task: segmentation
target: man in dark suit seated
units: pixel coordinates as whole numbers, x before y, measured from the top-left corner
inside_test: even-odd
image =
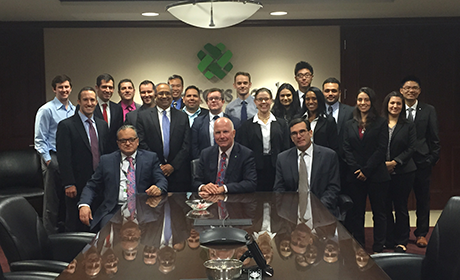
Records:
[[[136,193],[140,193],[144,192],[151,196],[159,196],[167,192],[167,181],[160,168],[160,161],[155,153],[143,150],[138,150],[139,140],[135,128],[130,125],[124,125],[119,130],[117,134],[119,150],[107,155],[102,156],[99,164],[95,172],[84,188],[79,203],[78,202],[80,219],[84,224],[89,225],[92,231],[102,228],[120,208],[126,202],[128,202],[128,208],[131,201],[135,201]],[[90,206],[97,195],[103,195],[103,202],[95,212],[93,217]]]
[[[300,118],[291,120],[290,127],[291,139],[296,146],[279,154],[276,165],[276,177],[274,187],[274,191],[280,192],[289,191],[299,191],[301,190],[310,191],[315,194],[332,214],[338,216],[337,201],[340,188],[340,178],[338,156],[334,151],[328,148],[313,144],[311,143],[312,131],[308,121]]]
[[[234,143],[235,131],[232,121],[224,116],[215,121],[214,126],[214,138],[217,145],[212,146],[207,148],[202,151],[199,161],[199,165],[196,178],[194,178],[193,187],[193,191],[199,191],[201,196],[224,193],[232,193],[255,192],[257,183],[257,176],[253,152],[249,149],[235,142]]]
[[[223,112],[223,106],[225,102],[223,93],[221,89],[211,88],[205,96],[206,101],[209,109],[209,113],[202,116],[196,118],[193,125],[191,127],[191,151],[192,159],[196,159],[199,158],[201,151],[206,148],[215,145],[214,137],[213,132],[214,123],[218,118],[223,117],[229,118],[233,122],[233,126],[237,128],[240,123],[237,118],[231,117]]]

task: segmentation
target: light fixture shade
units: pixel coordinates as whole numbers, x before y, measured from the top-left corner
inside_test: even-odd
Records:
[[[220,1],[216,0],[200,1],[195,1],[183,1],[171,4],[165,9],[178,19],[190,25],[202,28],[214,29],[223,28],[235,25],[247,19],[262,7],[262,3],[250,0],[242,1]]]

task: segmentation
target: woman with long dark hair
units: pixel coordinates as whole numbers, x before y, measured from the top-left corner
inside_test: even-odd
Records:
[[[343,149],[344,147],[345,160],[348,166],[347,177],[349,184],[348,192],[354,203],[353,208],[347,212],[346,222],[346,226],[356,239],[364,246],[365,242],[364,229],[364,222],[366,202],[367,196],[369,196],[373,215],[374,225],[374,241],[373,248],[374,252],[382,252],[384,247],[386,230],[386,199],[390,177],[385,164],[385,156],[388,143],[388,128],[387,121],[383,118],[379,116],[375,107],[375,94],[373,90],[367,87],[362,87],[357,94],[357,102],[353,114],[353,119],[348,121],[345,126]]]
[[[283,83],[278,89],[275,99],[273,107],[271,111],[274,116],[285,120],[287,124],[291,121],[294,116],[299,113],[300,108],[299,103],[300,103],[298,94],[292,85],[288,83]]]
[[[313,133],[313,137],[312,139],[315,144],[330,148],[337,152],[338,152],[339,146],[337,128],[336,122],[332,116],[326,114],[326,104],[324,95],[320,89],[316,87],[310,87],[305,96],[305,111],[301,118],[307,119],[310,123]]]
[[[257,191],[272,191],[276,174],[275,169],[277,155],[290,147],[289,136],[289,132],[287,124],[283,119],[275,117],[270,111],[272,100],[272,94],[270,90],[266,88],[261,88],[256,91],[254,98],[256,106],[258,110],[257,114],[243,123],[239,129],[237,135],[239,143],[247,147],[253,151],[256,165],[257,175]]]
[[[401,93],[393,91],[386,96],[383,102],[382,111],[382,116],[388,121],[389,141],[386,154],[386,159],[385,163],[389,174],[391,174],[391,178],[387,200],[387,225],[386,244],[387,248],[395,248],[395,252],[406,252],[406,248],[409,238],[410,230],[408,208],[407,209],[408,199],[415,177],[416,166],[412,158],[412,156],[415,150],[416,132],[414,123],[407,120],[404,111],[401,113],[405,103],[404,98]],[[394,206],[396,221],[392,212]]]

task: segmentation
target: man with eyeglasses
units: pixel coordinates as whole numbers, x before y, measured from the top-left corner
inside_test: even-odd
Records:
[[[429,229],[430,203],[430,190],[429,190],[432,168],[439,159],[440,149],[440,141],[438,133],[438,125],[436,112],[433,106],[417,101],[421,91],[421,82],[416,76],[408,76],[403,79],[401,83],[400,91],[405,100],[406,119],[415,123],[417,136],[416,147],[413,157],[417,167],[413,188],[416,199],[417,214],[416,230],[413,232],[416,237],[416,245],[419,247],[426,247],[428,243],[425,237]]]
[[[191,176],[190,163],[190,128],[187,114],[171,107],[171,103],[173,99],[171,86],[166,83],[159,83],[156,87],[156,106],[139,112],[136,127],[138,131],[140,148],[155,152],[159,158],[162,170],[168,181],[169,191],[176,192],[185,192],[190,191]]]
[[[90,231],[97,231],[105,225],[117,211],[131,199],[135,199],[136,194],[146,194],[150,196],[159,196],[168,192],[168,183],[161,170],[160,163],[156,153],[144,150],[138,149],[139,143],[139,139],[135,128],[131,125],[124,125],[117,131],[117,141],[119,150],[101,157],[100,162],[95,172],[82,191],[81,197],[78,204],[79,210],[79,216],[82,223],[90,226]],[[102,203],[93,214],[90,206],[96,200],[98,195],[102,195]]]
[[[311,87],[311,83],[313,79],[313,68],[309,63],[304,61],[301,61],[296,64],[294,73],[295,75],[295,79],[298,85],[298,90],[301,112],[298,113],[303,113],[305,106],[305,94],[309,91],[307,90]]]
[[[214,138],[214,124],[217,119],[221,117],[226,117],[230,119],[233,123],[234,127],[239,127],[239,120],[223,112],[223,106],[225,102],[223,93],[221,89],[216,88],[212,88],[204,92],[204,96],[209,109],[209,113],[196,118],[191,128],[191,151],[192,159],[195,159],[199,158],[201,151],[206,148],[212,146],[216,145]]]
[[[277,159],[276,168],[276,176],[273,191],[278,192],[292,191],[297,192],[302,191],[306,192],[310,191],[315,194],[329,211],[337,217],[339,213],[337,206],[337,201],[340,190],[340,180],[338,156],[334,151],[328,148],[311,143],[312,133],[308,120],[297,118],[291,121],[289,125],[291,139],[296,146],[279,154]]]

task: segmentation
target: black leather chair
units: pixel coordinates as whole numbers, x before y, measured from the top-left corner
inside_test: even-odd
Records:
[[[394,280],[413,280],[417,279],[429,280],[434,279],[451,280],[456,280],[460,279],[460,223],[459,219],[460,215],[460,196],[450,198],[435,227],[431,236],[427,247],[425,256],[412,254],[408,254],[384,253],[371,256],[377,264]]]
[[[65,233],[48,235],[42,224],[40,219],[35,211],[25,198],[21,197],[11,197],[9,198],[0,199],[0,244],[9,263],[11,271],[39,271],[62,272],[67,266],[69,262],[73,260],[84,247],[87,244],[91,242],[96,234],[83,232],[79,233]]]
[[[42,213],[44,188],[43,190],[43,179],[41,167],[40,157],[36,151],[31,147],[25,150],[9,151],[0,152],[0,198],[19,196],[25,197],[32,205],[38,213]]]
[[[32,280],[51,280],[56,278],[60,275],[58,273],[50,272],[35,272],[30,271],[22,272],[17,272],[3,273],[1,266],[0,267],[0,280],[25,280],[23,279]]]

